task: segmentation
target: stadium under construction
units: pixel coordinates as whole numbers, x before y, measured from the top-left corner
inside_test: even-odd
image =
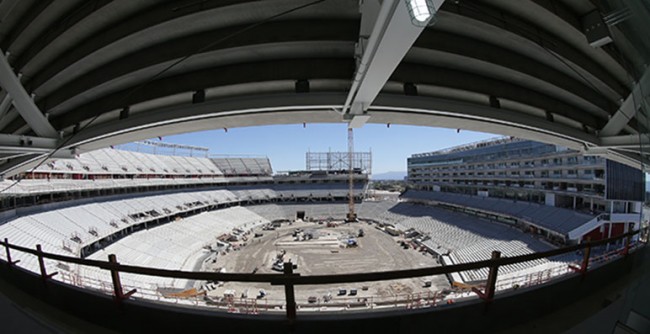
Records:
[[[0,303],[0,332],[206,332],[210,331],[336,333],[504,332],[644,333],[650,331],[648,229],[644,208],[650,122],[648,113],[650,9],[645,1],[583,0],[468,1],[462,0],[76,1],[0,0]],[[163,142],[163,136],[196,131],[282,124],[342,123],[348,126],[347,152],[307,152],[304,170],[278,172],[266,156],[219,156],[202,147]],[[387,197],[371,190],[372,154],[354,150],[353,130],[367,124],[428,126],[496,133],[505,137],[412,155],[406,162],[408,191]]]

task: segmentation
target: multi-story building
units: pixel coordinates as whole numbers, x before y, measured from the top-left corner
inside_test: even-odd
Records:
[[[615,223],[639,223],[644,193],[644,173],[635,168],[600,157],[583,155],[581,152],[554,145],[507,137],[502,137],[437,151],[412,155],[408,160],[408,180],[412,187],[418,190],[441,192],[533,202],[549,206],[571,209],[597,217],[602,224],[598,224],[599,233],[585,234],[596,238],[611,235],[610,230],[617,230]]]

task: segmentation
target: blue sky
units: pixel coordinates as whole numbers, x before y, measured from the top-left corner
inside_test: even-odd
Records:
[[[244,154],[268,156],[275,171],[299,170],[305,168],[305,155],[307,151],[318,152],[347,150],[347,124],[308,124],[303,128],[303,124],[239,128],[207,131],[164,137],[163,142],[209,147],[211,154],[222,154],[237,155]],[[355,151],[365,151],[372,150],[373,158],[373,174],[406,170],[406,158],[412,154],[436,150],[466,143],[492,138],[499,135],[461,130],[460,134],[453,129],[448,129],[419,126],[381,125],[369,124],[355,131]]]

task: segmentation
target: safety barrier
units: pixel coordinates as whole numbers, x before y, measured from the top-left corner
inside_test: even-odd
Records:
[[[641,231],[637,230],[607,239],[580,244],[547,251],[511,257],[501,257],[499,251],[493,251],[491,259],[487,260],[446,266],[390,271],[348,274],[303,276],[293,272],[294,265],[289,262],[284,264],[284,273],[272,274],[193,272],[150,268],[120,264],[115,256],[111,254],[108,261],[90,260],[43,252],[40,245],[36,245],[36,249],[10,244],[6,238],[0,244],[4,246],[6,254],[6,264],[10,267],[18,265],[19,261],[12,261],[11,250],[32,254],[38,258],[41,276],[45,284],[58,273],[46,273],[44,259],[100,268],[111,272],[112,288],[100,283],[102,291],[111,291],[118,305],[138,291],[134,289],[125,292],[120,280],[120,273],[142,274],[143,275],[209,281],[267,283],[284,286],[285,293],[284,310],[289,320],[295,319],[297,308],[294,287],[298,285],[315,285],[341,283],[381,281],[447,274],[489,267],[489,274],[485,287],[479,288],[475,287],[471,290],[488,304],[492,302],[497,291],[524,288],[534,285],[546,283],[555,277],[571,273],[577,273],[583,276],[587,275],[590,265],[604,263],[618,257],[625,257],[637,246],[642,243],[632,243],[632,237]],[[579,265],[571,265],[551,268],[534,274],[511,278],[497,285],[498,269],[502,266],[541,259],[577,251],[582,252],[583,258]],[[434,306],[443,301],[443,297],[436,292],[432,294],[408,294],[398,299],[383,301],[379,298],[359,301],[369,307],[394,304],[412,308]],[[592,258],[590,253],[594,247],[613,243],[623,238],[624,246],[620,249],[596,256]],[[259,309],[270,309],[268,301],[261,305],[259,301],[248,299],[238,301],[248,313],[257,313]],[[183,302],[198,305],[198,299]],[[234,302],[226,307],[231,311],[235,307]],[[69,277],[63,281],[74,281]],[[467,297],[467,293],[460,295]]]

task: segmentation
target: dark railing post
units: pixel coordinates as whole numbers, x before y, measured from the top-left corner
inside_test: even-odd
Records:
[[[120,279],[119,272],[117,269],[110,269],[114,292],[115,299],[119,306],[123,300],[128,298],[138,290],[134,289],[125,294],[124,294]],[[109,254],[108,259],[110,263],[115,265],[119,265],[116,259],[116,254]]]
[[[494,297],[499,265],[490,265],[490,269],[486,283],[485,291],[483,292],[477,288],[473,286],[472,291],[474,292],[482,299],[488,304],[492,301]],[[493,251],[492,253],[491,260],[495,260],[499,259],[501,255],[501,251]]]
[[[490,269],[486,285],[486,289],[485,293],[487,302],[492,302],[495,292],[495,288],[497,279],[498,271],[498,265],[494,265],[490,267]],[[501,251],[493,251],[490,259],[495,260],[499,259],[501,255]]]
[[[630,235],[628,235],[625,239],[625,244],[622,254],[623,255],[625,256],[623,257],[627,257],[629,253],[629,251],[631,244],[631,240],[632,236]]]
[[[40,244],[36,245],[37,254],[41,275],[44,282],[45,282],[52,277],[58,274],[58,272],[55,272],[51,274],[47,274],[45,265],[43,255],[42,249]]]
[[[294,289],[294,285],[291,283],[284,284],[285,288],[286,312],[288,320],[292,323],[296,318],[296,305]],[[285,275],[285,277],[290,277],[293,273],[293,263],[289,262],[284,263],[283,272]]]
[[[7,263],[9,267],[13,266],[14,265],[19,262],[20,262],[20,260],[12,261],[10,251],[8,240],[6,237],[4,240],[4,244],[6,252]]]
[[[592,247],[590,238],[588,237],[584,240],[586,241],[586,245],[584,249],[583,250],[583,258],[580,267],[576,267],[574,264],[569,265],[569,269],[579,273],[583,276],[583,280],[586,274],[589,264],[591,252],[591,247]]]
[[[585,275],[587,271],[589,264],[591,249],[591,244],[588,240],[586,248],[584,249],[583,260],[580,269],[581,274]]]

